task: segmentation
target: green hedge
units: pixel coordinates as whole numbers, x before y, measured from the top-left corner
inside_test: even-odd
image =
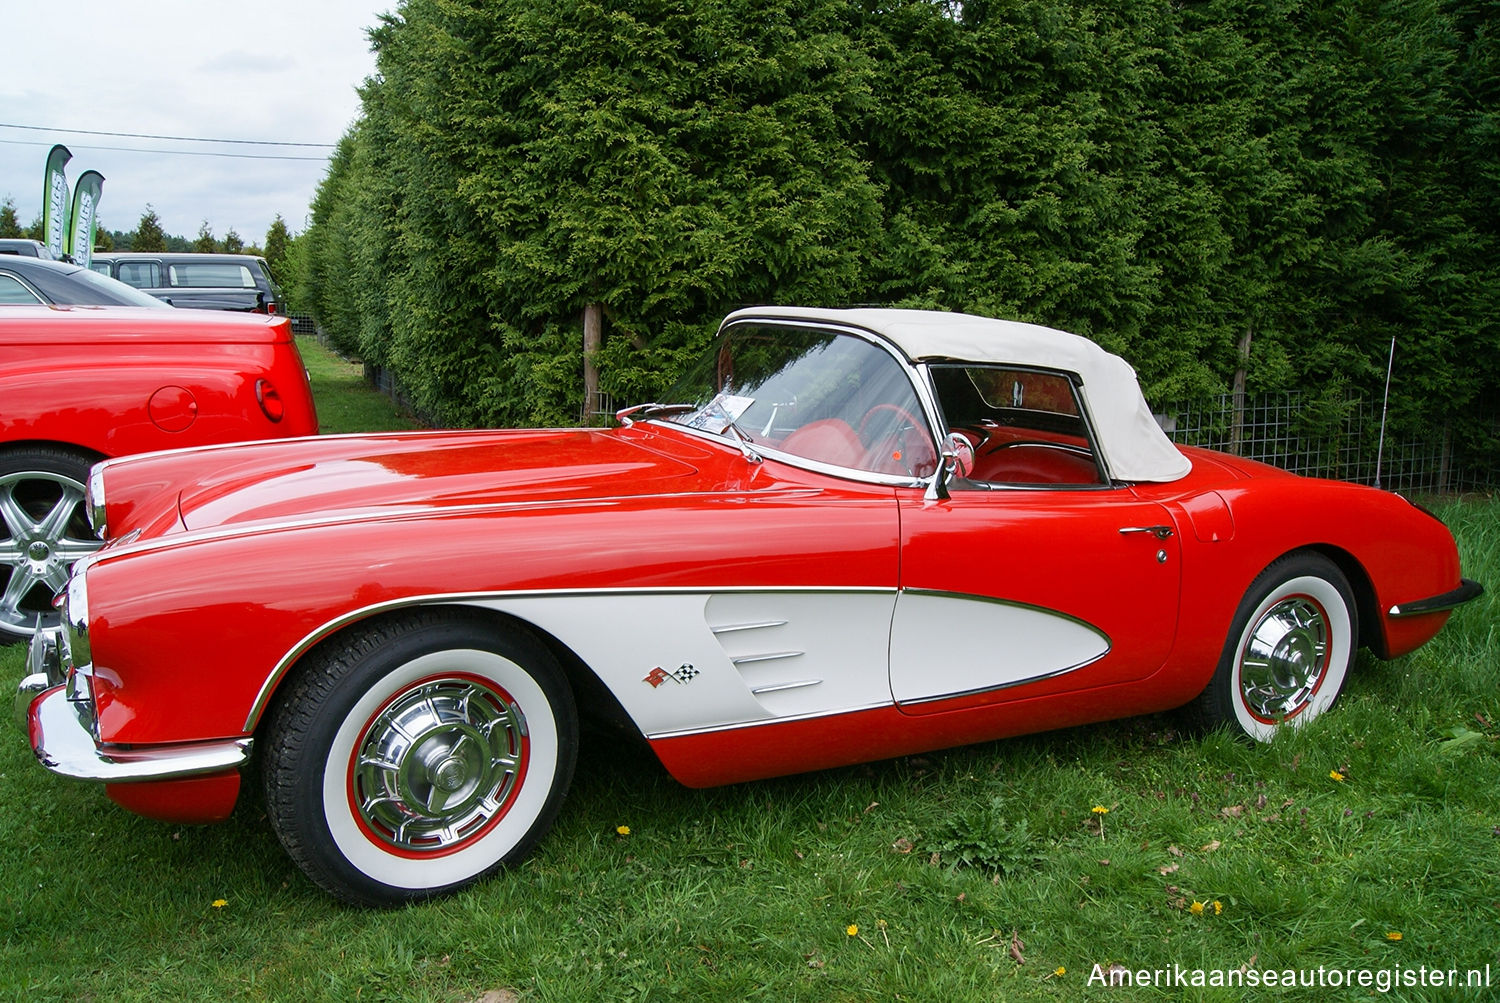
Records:
[[[1113,0],[1109,3],[892,0],[406,0],[372,32],[380,73],[363,88],[363,115],[343,141],[318,194],[301,255],[303,294],[339,347],[394,371],[422,408],[453,424],[573,423],[581,409],[583,306],[605,306],[602,388],[624,402],[654,397],[734,306],[758,302],[929,306],[1032,320],[1088,334],[1133,361],[1154,400],[1223,391],[1247,342],[1250,389],[1346,389],[1379,396],[1391,338],[1398,339],[1392,421],[1416,428],[1494,401],[1500,377],[1496,219],[1500,219],[1500,59],[1494,3]]]

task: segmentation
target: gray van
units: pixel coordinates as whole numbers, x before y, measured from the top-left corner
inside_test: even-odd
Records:
[[[256,255],[191,253],[110,252],[93,255],[91,267],[175,306],[278,314],[285,312],[285,298],[265,259]]]

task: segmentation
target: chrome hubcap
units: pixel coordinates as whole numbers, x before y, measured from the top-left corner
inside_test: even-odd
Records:
[[[370,723],[356,749],[351,775],[353,801],[365,829],[380,841],[402,850],[418,852],[447,851],[482,832],[503,814],[523,776],[526,764],[525,716],[504,692],[467,677],[425,681],[394,698]]]
[[[1270,722],[1293,717],[1308,705],[1327,668],[1329,633],[1324,611],[1308,597],[1294,597],[1280,601],[1267,611],[1256,624],[1242,654],[1240,678],[1241,694],[1247,708],[1259,718]]]
[[[72,563],[103,545],[91,533],[85,517],[83,485],[65,475],[42,472],[24,472],[0,477],[0,631],[21,635],[31,634],[40,616],[42,628],[57,627],[60,615],[52,608],[52,598],[65,589]]]

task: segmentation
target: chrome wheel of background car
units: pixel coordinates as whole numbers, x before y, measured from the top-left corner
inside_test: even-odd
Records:
[[[91,532],[86,516],[85,487],[90,461],[84,457],[59,450],[35,448],[0,454],[0,642],[29,638],[39,621],[44,629],[58,626],[58,614],[51,605],[54,597],[65,588],[72,563],[103,545]]]
[[[1214,679],[1195,705],[1206,724],[1228,723],[1255,740],[1268,741],[1280,727],[1301,725],[1327,710],[1340,694],[1353,661],[1358,633],[1356,608],[1351,587],[1338,567],[1319,554],[1295,554],[1277,561],[1256,579],[1240,606]]]
[[[363,628],[313,654],[282,687],[266,729],[265,793],[273,826],[290,854],[315,882],[348,902],[389,905],[455,889],[523,856],[550,826],[571,778],[577,745],[576,713],[568,685],[547,649],[526,633],[505,631],[456,609],[419,612]]]

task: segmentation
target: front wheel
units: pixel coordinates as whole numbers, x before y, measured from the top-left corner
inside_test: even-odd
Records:
[[[389,905],[455,890],[523,857],[551,825],[571,779],[576,756],[578,726],[572,694],[551,653],[530,635],[517,631],[503,633],[460,610],[425,611],[373,626],[310,658],[284,689],[266,731],[265,794],[272,826],[290,855],[314,882],[343,900],[359,904]]]
[[[1194,706],[1197,717],[1208,726],[1228,724],[1256,741],[1269,741],[1281,727],[1303,725],[1331,707],[1342,690],[1354,658],[1358,628],[1356,606],[1349,582],[1336,565],[1318,554],[1292,554],[1273,563],[1252,584],[1237,611],[1215,675]]]

